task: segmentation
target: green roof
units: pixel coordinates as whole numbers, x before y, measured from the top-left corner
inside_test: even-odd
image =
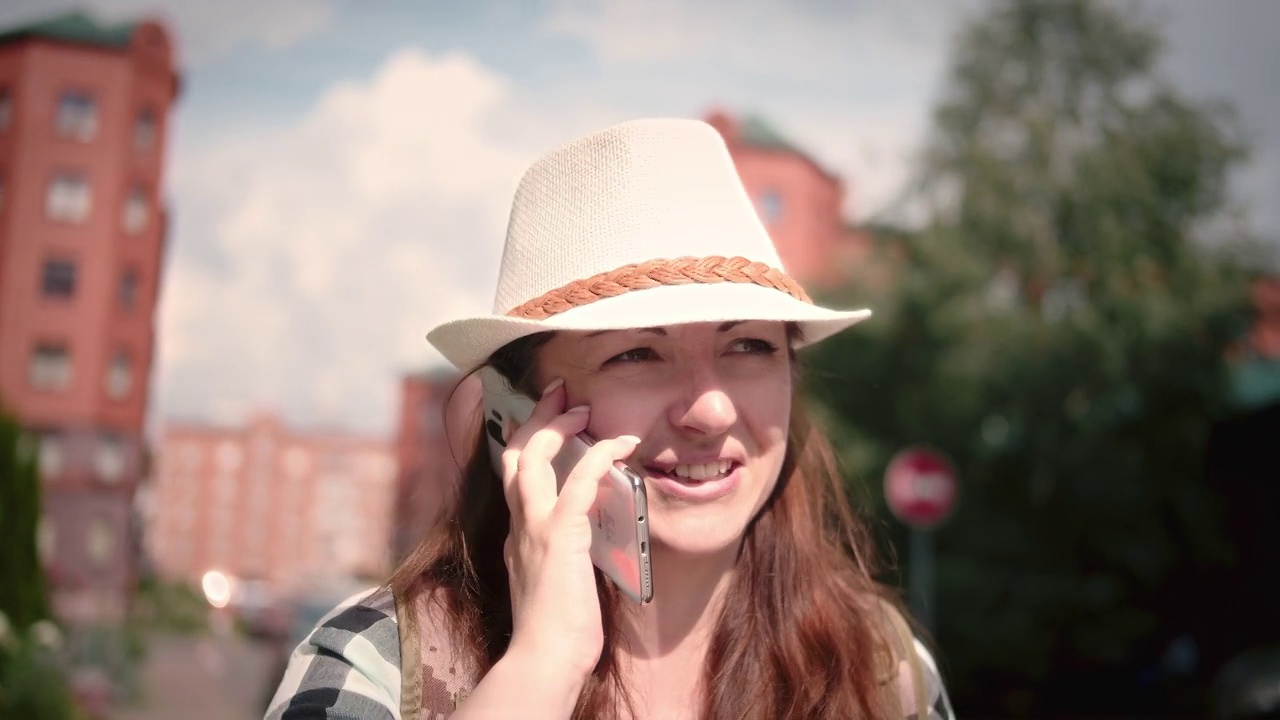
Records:
[[[741,122],[739,128],[741,141],[747,145],[764,148],[781,149],[796,152],[800,152],[797,148],[784,138],[779,132],[763,119],[757,116],[747,116]]]
[[[825,175],[836,177],[833,173],[829,170],[812,155],[789,141],[769,123],[759,116],[755,115],[749,115],[740,119],[738,127],[738,141],[745,146],[771,150],[776,150],[793,153],[804,158]]]
[[[0,30],[0,43],[27,38],[43,38],[113,48],[126,48],[139,23],[133,22],[107,25],[99,22],[90,15],[78,10],[24,25]]]

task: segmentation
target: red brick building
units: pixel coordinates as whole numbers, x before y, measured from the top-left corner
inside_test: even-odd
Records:
[[[463,443],[472,436],[480,394],[477,378],[469,378],[459,386],[459,374],[449,370],[404,376],[401,382],[401,404],[396,441],[396,453],[398,472],[393,530],[393,553],[397,561],[409,553],[433,526],[456,484],[460,466],[471,449]]]
[[[154,343],[154,311],[168,223],[161,183],[170,110],[180,86],[170,34],[154,21],[105,26],[77,13],[35,24],[0,31],[0,402],[38,438],[44,493],[40,546],[50,577],[55,612],[66,621],[87,622],[118,619],[124,612],[135,572],[132,504],[144,459],[142,435]]]
[[[1250,292],[1254,316],[1248,329],[1232,348],[1228,357],[1231,362],[1233,399],[1239,408],[1258,408],[1280,403],[1280,274],[1262,274],[1251,283]]]
[[[341,432],[301,432],[288,428],[272,415],[260,415],[242,427],[216,427],[198,424],[172,424],[164,430],[146,506],[146,547],[159,576],[196,584],[208,570],[218,570],[239,579],[259,581],[276,593],[287,593],[310,581],[341,576],[382,579],[389,568],[392,507],[395,497],[396,467],[393,448],[386,440]]]
[[[704,119],[719,131],[724,138],[743,182],[770,234],[789,273],[810,290],[819,290],[840,285],[866,256],[870,248],[869,236],[850,229],[843,216],[845,183],[809,155],[784,138],[760,118],[752,117],[737,118],[716,110]]]
[[[1249,332],[1248,343],[1254,352],[1261,357],[1275,361],[1280,361],[1280,274],[1261,276],[1255,280],[1251,289],[1251,295],[1256,314],[1256,318]]]

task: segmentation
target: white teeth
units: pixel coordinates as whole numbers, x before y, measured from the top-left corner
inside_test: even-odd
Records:
[[[683,477],[695,480],[703,480],[706,476],[706,466],[703,464],[688,464],[677,467],[677,474]]]
[[[702,480],[726,474],[732,465],[732,461],[726,460],[722,460],[710,463],[688,464],[679,464],[674,467],[673,474],[679,477],[694,480]]]

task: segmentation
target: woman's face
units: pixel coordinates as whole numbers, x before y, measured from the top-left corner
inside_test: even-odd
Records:
[[[750,321],[735,323],[703,323],[659,328],[582,333],[559,332],[543,347],[538,356],[538,379],[541,387],[558,377],[565,379],[569,406],[590,406],[589,434],[599,439],[633,434],[643,440],[627,463],[645,477],[648,494],[650,539],[656,545],[687,553],[710,553],[737,547],[747,525],[763,505],[776,484],[786,450],[792,393],[792,373],[786,326],[780,322]]]

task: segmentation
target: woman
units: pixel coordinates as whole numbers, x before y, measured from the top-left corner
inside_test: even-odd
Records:
[[[478,425],[454,508],[383,588],[353,599],[326,619],[298,649],[267,717],[893,718],[951,716],[932,660],[871,576],[870,544],[848,509],[823,436],[810,430],[797,400],[797,351],[870,315],[818,308],[785,273],[719,135],[704,122],[648,119],[619,125],[566,144],[536,162],[521,181],[513,203],[493,314],[447,322],[428,335],[434,346],[465,373],[487,364],[538,403],[529,421],[514,430],[495,468]],[[591,566],[589,511],[599,480],[617,459],[643,474],[648,496],[654,599],[644,606],[625,598]],[[550,461],[569,436],[584,430],[598,441],[558,490]]]

